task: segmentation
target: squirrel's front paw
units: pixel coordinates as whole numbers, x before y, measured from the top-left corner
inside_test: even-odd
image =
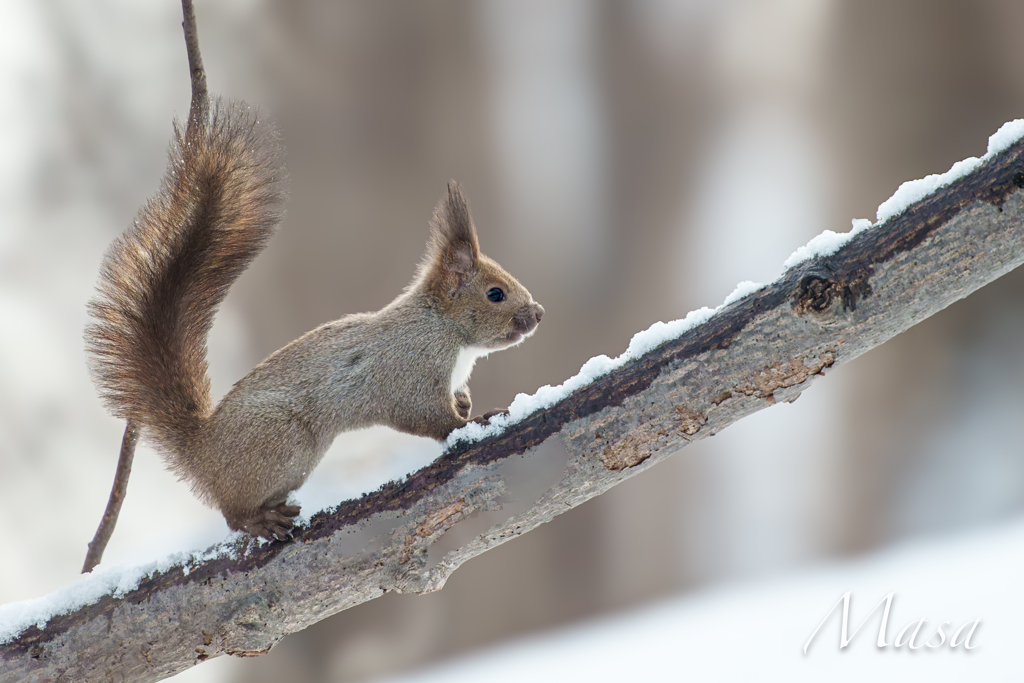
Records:
[[[455,392],[454,391],[455,407],[456,412],[463,420],[468,420],[472,407],[470,396],[468,390],[460,390]]]
[[[251,535],[261,537],[267,540],[276,540],[283,541],[292,538],[291,530],[295,524],[293,518],[299,514],[300,506],[280,504],[275,506],[261,509],[256,515],[248,520],[242,525],[242,529]]]

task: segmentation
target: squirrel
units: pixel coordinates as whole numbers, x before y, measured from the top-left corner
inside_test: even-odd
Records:
[[[221,510],[230,528],[271,540],[289,539],[300,508],[287,502],[289,494],[303,484],[339,433],[378,424],[439,441],[468,423],[472,405],[467,384],[476,359],[520,343],[535,331],[545,310],[516,279],[481,252],[465,195],[453,180],[434,210],[426,253],[405,290],[381,311],[348,315],[314,329],[270,355],[241,380],[214,407],[207,375],[206,339],[216,311],[231,285],[268,243],[282,217],[285,198],[283,152],[277,130],[244,103],[210,101],[205,91],[205,75],[200,92],[194,89],[187,130],[175,124],[167,171],[158,193],[143,206],[133,224],[113,242],[102,263],[97,297],[88,304],[92,320],[85,333],[90,369],[104,403],[113,414],[138,426],[171,468],[203,502]]]

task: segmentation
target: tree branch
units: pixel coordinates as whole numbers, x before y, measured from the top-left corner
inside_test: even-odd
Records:
[[[116,469],[114,481],[105,511],[93,540],[88,545],[87,555],[83,566],[82,573],[89,573],[99,564],[106,547],[114,530],[126,492],[139,433],[135,426],[129,421],[126,425]]]
[[[192,0],[182,0],[183,20],[182,24],[186,45],[186,49],[190,72],[191,90],[191,99],[186,136],[190,139],[201,130],[203,120],[207,114],[209,107],[209,101],[206,76],[198,43],[198,35],[194,10]]]
[[[221,653],[249,656],[265,653],[281,637],[388,591],[418,593],[439,590],[451,572],[468,559],[533,528],[659,462],[688,443],[712,435],[745,416],[780,401],[794,401],[813,381],[1018,266],[1024,258],[1024,142],[1018,142],[964,177],[930,195],[886,223],[858,234],[835,254],[796,265],[773,284],[722,309],[706,323],[632,361],[492,438],[459,445],[408,479],[314,517],[293,542],[259,545],[238,541],[236,557],[222,557],[153,574],[124,596],[111,596],[28,629],[0,648],[0,681],[100,680],[117,675],[132,680],[158,680]]]

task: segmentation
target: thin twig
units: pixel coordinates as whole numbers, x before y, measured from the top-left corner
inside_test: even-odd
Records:
[[[186,134],[190,137],[197,132],[208,111],[209,103],[206,75],[203,65],[199,47],[195,15],[192,0],[182,0],[183,20],[182,24],[184,33],[191,80],[192,95]]]
[[[89,573],[100,563],[104,551],[114,530],[125,495],[130,474],[136,445],[138,440],[138,431],[132,423],[128,421],[123,438],[114,481],[105,512],[92,542],[89,542],[87,556],[83,566],[82,573]]]

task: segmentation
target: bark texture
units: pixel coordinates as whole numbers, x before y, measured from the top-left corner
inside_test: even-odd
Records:
[[[692,441],[713,435],[733,422],[777,402],[795,400],[813,381],[1018,266],[1024,258],[1024,143],[1018,143],[967,176],[929,196],[883,226],[861,233],[835,254],[800,264],[769,286],[721,310],[705,324],[657,348],[495,437],[459,446],[406,480],[317,516],[289,542],[238,547],[238,559],[222,558],[153,575],[123,597],[104,597],[96,603],[28,629],[0,648],[0,681],[159,680],[217,655],[255,656],[266,652],[285,635],[388,591],[419,593],[441,589],[450,573],[468,559],[527,531],[659,462]]]

